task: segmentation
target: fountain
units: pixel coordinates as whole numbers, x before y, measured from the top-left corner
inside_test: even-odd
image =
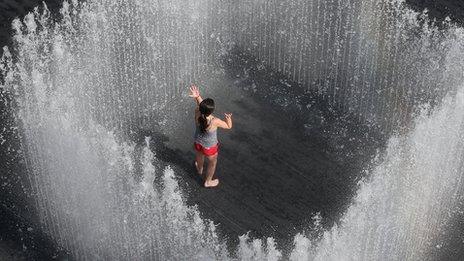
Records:
[[[462,197],[464,114],[464,30],[451,23],[435,26],[426,16],[409,10],[401,0],[349,1],[298,0],[222,1],[167,1],[98,0],[64,2],[59,21],[54,22],[45,6],[14,22],[14,48],[6,48],[0,64],[3,77],[1,88],[4,103],[14,118],[3,131],[18,134],[19,144],[16,149],[27,171],[27,194],[39,220],[40,228],[64,254],[75,260],[216,260],[237,259],[278,260],[282,258],[296,260],[433,260],[439,255],[433,251],[446,242],[447,229],[452,223]],[[293,93],[271,88],[269,95],[278,94],[278,99],[268,101],[283,108],[295,105],[304,119],[307,96],[323,100],[329,110],[336,111],[340,118],[349,118],[381,133],[388,141],[385,149],[379,148],[377,157],[358,184],[356,194],[338,222],[328,229],[313,225],[319,230],[311,236],[303,231],[294,237],[294,247],[289,250],[281,249],[272,237],[260,238],[241,236],[233,254],[220,237],[213,222],[204,219],[198,209],[187,204],[173,169],[160,163],[163,151],[149,149],[157,143],[148,137],[134,142],[133,135],[139,129],[155,129],[169,136],[179,135],[179,123],[171,119],[183,119],[187,102],[185,87],[192,82],[198,83],[211,93],[261,93],[252,78],[245,89],[221,90],[228,72],[225,64],[235,50],[254,60],[258,69],[265,68],[287,78]],[[249,74],[249,67],[239,68],[239,73]]]

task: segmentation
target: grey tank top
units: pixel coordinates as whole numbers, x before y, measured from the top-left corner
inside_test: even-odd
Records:
[[[215,146],[218,142],[217,135],[217,129],[213,131],[208,131],[208,130],[204,133],[202,133],[198,124],[197,123],[194,138],[195,142],[200,144],[204,147],[207,148]]]

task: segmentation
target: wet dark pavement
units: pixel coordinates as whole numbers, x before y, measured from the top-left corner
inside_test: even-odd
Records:
[[[234,126],[231,131],[220,131],[220,149],[217,172],[220,183],[218,188],[206,189],[201,186],[201,180],[195,172],[193,164],[192,134],[193,122],[191,114],[186,117],[182,133],[172,137],[151,133],[153,144],[152,148],[159,159],[174,168],[180,184],[189,205],[197,205],[203,217],[211,220],[219,225],[219,231],[234,245],[240,235],[250,232],[250,236],[257,238],[274,237],[281,247],[289,248],[295,234],[313,229],[313,217],[320,216],[323,228],[332,226],[348,205],[357,188],[357,183],[377,152],[383,145],[384,137],[365,126],[352,117],[328,107],[313,93],[300,91],[302,87],[286,80],[283,76],[259,66],[247,55],[235,50],[226,64],[229,77],[222,89],[232,89],[231,93],[212,95],[221,109],[216,115],[221,116],[224,110],[233,112]],[[280,101],[284,96],[275,95],[271,88],[285,90],[287,102]],[[299,103],[312,105],[302,109]],[[276,99],[265,95],[272,94]],[[194,106],[192,101],[191,108],[192,114]]]

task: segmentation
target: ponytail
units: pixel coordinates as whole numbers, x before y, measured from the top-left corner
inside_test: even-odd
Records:
[[[199,110],[201,114],[198,120],[200,131],[203,133],[205,133],[209,125],[208,122],[207,117],[213,113],[215,107],[214,100],[210,98],[206,98],[208,99],[204,99],[199,105]]]
[[[208,128],[207,116],[204,115],[206,114],[201,114],[199,118],[198,119],[200,131],[203,133],[205,133],[207,128]]]

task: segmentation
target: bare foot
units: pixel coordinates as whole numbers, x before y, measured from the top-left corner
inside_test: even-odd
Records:
[[[198,174],[201,175],[203,174],[203,168],[200,169],[198,166],[197,162],[195,161],[194,163]]]
[[[206,188],[211,187],[215,187],[219,184],[219,180],[217,179],[216,179],[209,181],[205,181],[204,185]]]

